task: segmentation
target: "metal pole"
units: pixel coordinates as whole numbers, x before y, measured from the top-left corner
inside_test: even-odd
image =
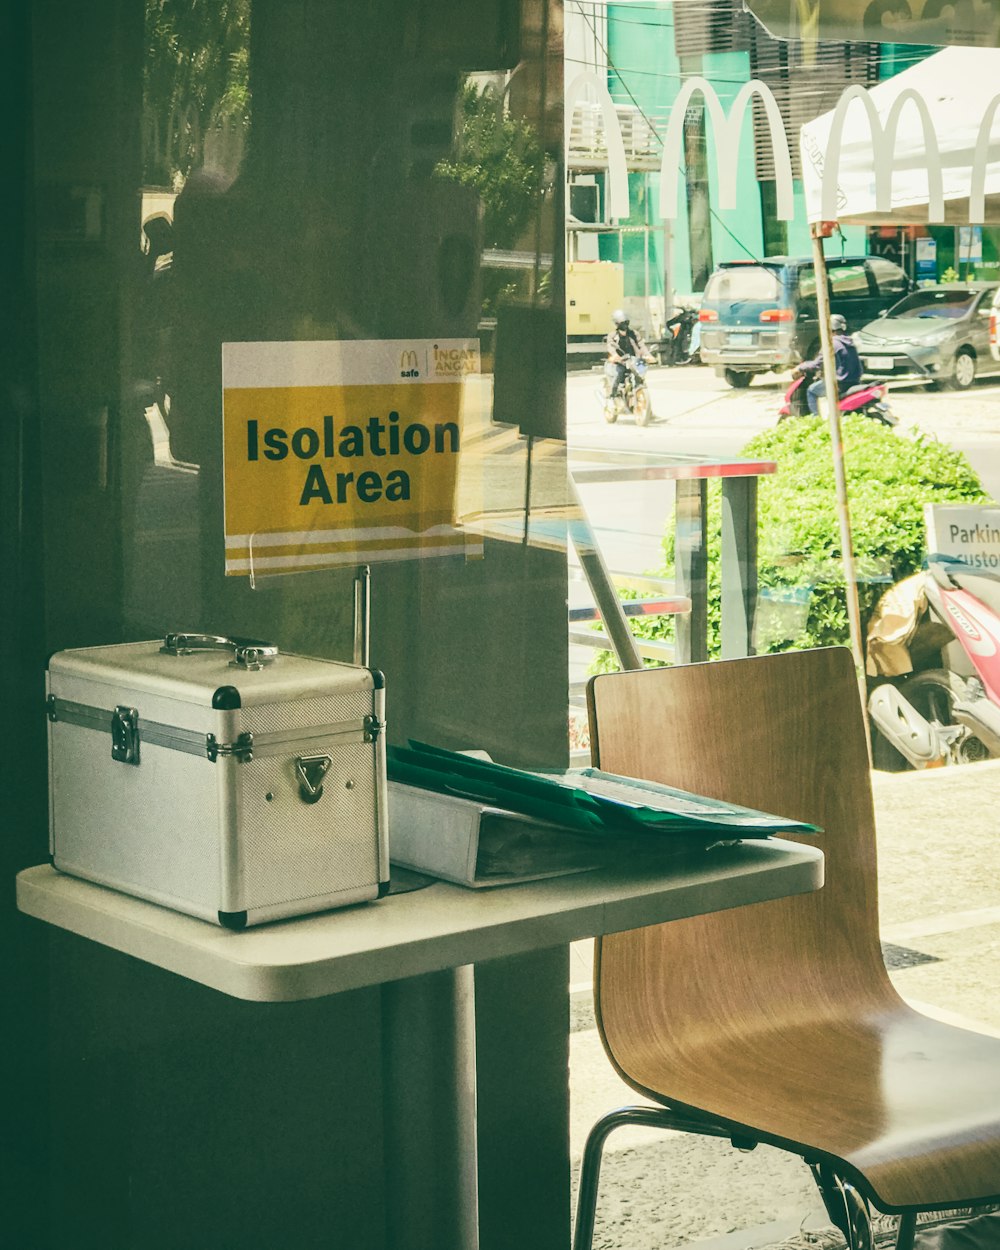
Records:
[[[749,476],[722,478],[721,587],[721,654],[724,659],[753,655],[753,628],[758,588],[757,575],[757,477]]]
[[[594,597],[594,601],[612,645],[621,670],[638,670],[644,667],[620,600],[604,561],[581,500],[578,486],[570,475],[568,482],[571,501],[573,505],[570,533],[580,564]]]
[[[358,666],[368,667],[370,659],[370,613],[371,573],[370,566],[364,565],[356,569],[354,585],[354,644],[353,663]]]
[[[648,334],[650,327],[650,208],[651,197],[649,193],[649,177],[648,172],[645,176],[645,184],[646,192],[643,217],[644,269],[644,317],[645,327]]]
[[[395,1250],[424,1250],[429,1246],[446,1246],[461,1250],[479,1250],[476,1088],[475,987],[472,965],[391,982],[382,987],[381,1000],[384,1039],[381,1074],[384,1101],[385,1169],[389,1199],[384,1214],[389,1245]]]
[[[683,664],[708,660],[707,479],[679,479],[675,486],[675,584],[677,592],[688,597],[691,602],[691,611],[676,618],[676,663]]]
[[[533,436],[529,434],[526,440],[527,448],[525,473],[524,518],[522,540],[522,545],[528,546],[530,536],[531,506],[533,459]]]
[[[830,310],[826,264],[819,224],[814,222],[811,230],[825,390],[825,406],[830,430],[847,605],[852,649],[859,677],[864,674],[864,657],[856,574],[845,469],[833,340],[830,322]]]

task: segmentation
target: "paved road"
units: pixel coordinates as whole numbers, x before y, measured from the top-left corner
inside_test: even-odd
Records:
[[[570,440],[611,447],[648,448],[663,452],[700,452],[723,455],[735,454],[750,436],[774,425],[790,375],[763,375],[745,390],[733,390],[707,367],[653,368],[648,375],[655,421],[641,429],[625,416],[610,427],[603,419],[599,398],[601,378],[600,372],[570,374],[568,382],[568,424]],[[1000,491],[1000,381],[984,377],[967,392],[931,391],[915,385],[892,384],[889,401],[904,431],[920,430],[969,452],[978,471]]]

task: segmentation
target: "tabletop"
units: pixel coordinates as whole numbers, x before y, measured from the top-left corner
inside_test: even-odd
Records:
[[[234,932],[42,866],[25,869],[17,877],[17,901],[22,912],[240,999],[293,1002],[556,946],[598,935],[813,890],[823,884],[823,853],[806,844],[773,838],[718,846],[708,850],[485,890],[473,890],[443,882],[365,904]]]

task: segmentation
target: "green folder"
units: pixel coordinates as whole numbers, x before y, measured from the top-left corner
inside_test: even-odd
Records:
[[[408,747],[387,747],[388,775],[392,780],[443,793],[454,794],[577,830],[613,834],[665,834],[734,839],[767,837],[773,834],[811,834],[819,831],[816,826],[652,783],[587,768],[555,772],[522,770],[411,740]]]

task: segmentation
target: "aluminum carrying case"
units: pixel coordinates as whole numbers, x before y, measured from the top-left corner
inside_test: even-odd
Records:
[[[50,659],[46,684],[49,727],[50,848],[54,868],[234,928],[378,898],[388,886],[384,687],[381,673],[363,667],[283,653],[268,643],[198,634],[169,634],[164,640],[63,651]]]

